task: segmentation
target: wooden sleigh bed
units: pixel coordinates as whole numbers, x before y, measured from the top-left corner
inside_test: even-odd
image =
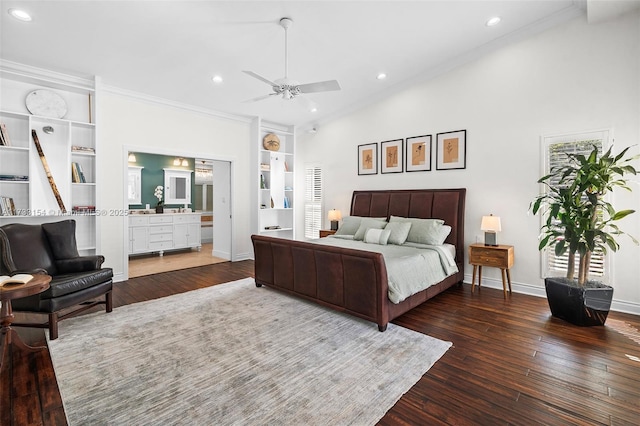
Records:
[[[255,260],[255,282],[258,287],[264,285],[376,323],[380,331],[384,331],[390,321],[463,280],[464,272],[464,222],[466,189],[422,189],[418,190],[390,190],[354,191],[352,198],[350,216],[389,218],[393,216],[427,219],[435,218],[444,220],[452,229],[444,243],[455,245],[455,260],[458,272],[396,304],[389,301],[387,269],[381,253],[257,235],[252,235]]]

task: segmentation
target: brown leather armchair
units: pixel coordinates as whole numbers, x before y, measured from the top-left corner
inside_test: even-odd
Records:
[[[46,274],[52,276],[49,289],[39,294],[12,301],[12,310],[49,315],[46,323],[24,323],[14,322],[13,326],[22,326],[48,328],[51,340],[58,338],[58,321],[70,317],[99,304],[106,304],[106,312],[112,312],[112,281],[113,273],[111,268],[101,268],[105,258],[101,255],[79,256],[76,243],[76,220],[65,220],[59,222],[31,225],[14,223],[0,227],[0,251],[2,258],[0,264],[0,275],[6,274],[13,275],[17,273]]]

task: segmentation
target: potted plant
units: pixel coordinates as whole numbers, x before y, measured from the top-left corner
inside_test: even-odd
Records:
[[[155,188],[154,192],[154,196],[159,199],[158,200],[156,207],[155,206],[156,213],[163,213],[163,205],[164,203],[162,199],[163,197],[163,186],[159,185]]]
[[[638,171],[629,163],[639,156],[627,157],[628,146],[619,154],[614,156],[609,148],[603,155],[599,155],[596,145],[588,156],[577,154],[568,154],[568,163],[552,168],[549,174],[537,180],[547,189],[533,201],[530,206],[533,213],[543,212],[547,219],[541,228],[542,234],[538,249],[553,248],[557,257],[568,253],[567,273],[565,277],[545,277],[545,288],[552,315],[566,320],[577,325],[603,325],[607,317],[613,295],[613,288],[600,282],[588,280],[592,253],[599,250],[606,254],[608,249],[614,252],[620,247],[615,238],[625,233],[614,223],[630,214],[635,210],[617,210],[605,199],[605,195],[617,187],[631,191],[624,175],[636,175]],[[575,265],[576,255],[579,256],[577,276]],[[637,245],[637,240],[631,237]]]

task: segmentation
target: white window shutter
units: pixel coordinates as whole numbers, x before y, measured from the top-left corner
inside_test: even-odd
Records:
[[[312,239],[319,238],[319,234],[322,224],[322,170],[320,166],[305,166],[305,195],[304,218],[304,232],[305,238]]]

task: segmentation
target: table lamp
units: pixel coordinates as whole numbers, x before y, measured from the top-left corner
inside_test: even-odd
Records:
[[[497,246],[497,232],[501,231],[501,224],[500,217],[490,215],[488,216],[483,216],[481,224],[481,230],[485,232],[485,246]]]
[[[341,219],[341,213],[339,210],[333,209],[328,212],[328,220],[331,221],[331,230],[337,230],[338,228],[338,223]]]

